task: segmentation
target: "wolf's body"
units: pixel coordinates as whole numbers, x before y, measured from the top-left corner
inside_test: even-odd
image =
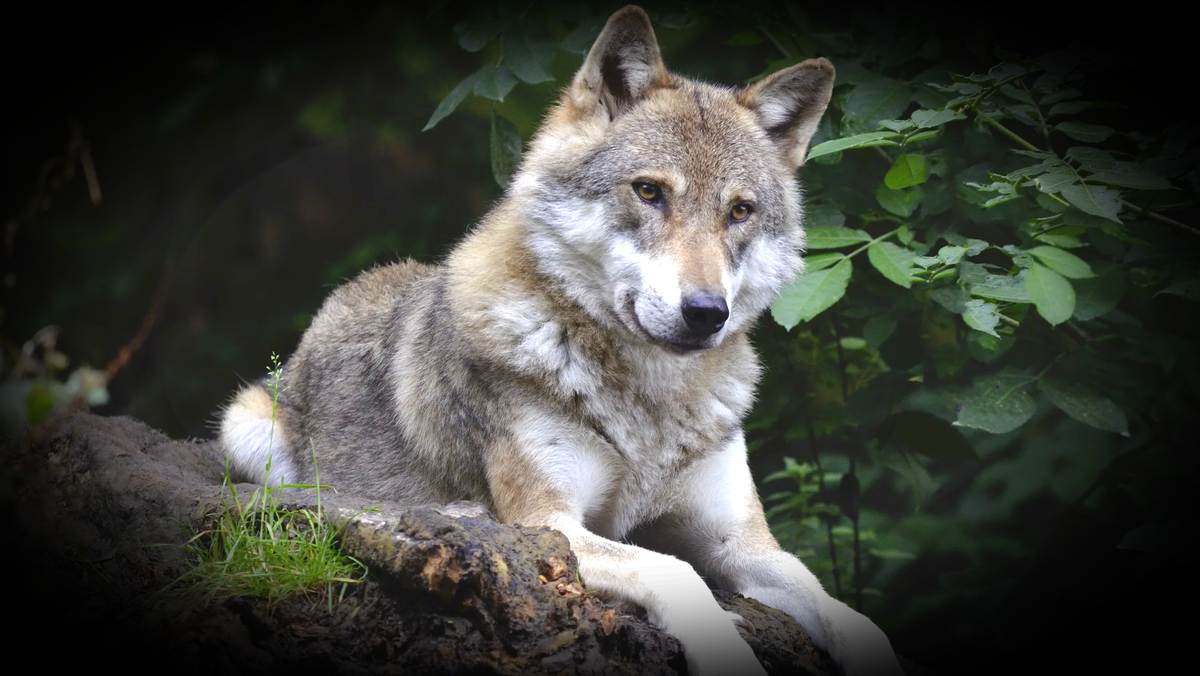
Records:
[[[741,423],[751,404],[760,369],[746,332],[780,289],[801,269],[802,213],[794,174],[830,96],[834,69],[820,58],[796,65],[743,90],[719,88],[666,73],[645,13],[628,7],[612,16],[573,82],[538,132],[505,198],[439,267],[404,262],[368,271],[331,294],[283,370],[278,412],[272,422],[271,395],[262,383],[245,387],[221,416],[221,439],[236,469],[258,479],[272,450],[272,481],[311,481],[314,450],[323,482],[381,500],[415,504],[471,499],[487,504],[502,521],[554,527],[569,536],[586,586],[646,608],[652,621],[682,640],[692,673],[762,673],[731,619],[715,602],[701,577],[789,612],[851,673],[899,673],[888,639],[870,621],[829,596],[810,572],[771,537],[748,467]]]

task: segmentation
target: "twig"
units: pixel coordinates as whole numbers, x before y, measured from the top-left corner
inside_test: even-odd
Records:
[[[1193,227],[1157,213],[1142,208],[1122,199],[1121,204],[1125,207],[1139,214],[1160,222],[1183,230],[1194,235],[1200,236],[1200,229]]]
[[[829,549],[835,595],[840,600],[842,596],[839,568],[837,562],[836,547],[833,532],[833,518],[822,518],[825,524]],[[806,411],[805,421],[810,443],[810,448],[818,474],[818,490],[823,494],[825,489],[824,472],[822,467],[814,428],[811,417]],[[827,513],[824,517],[831,517]]]
[[[1121,205],[1139,214],[1160,222],[1177,228],[1196,236],[1200,236],[1200,229],[1193,227],[1170,218],[1143,208],[1121,199]],[[1045,152],[1022,138],[1014,132],[981,111],[975,110],[976,114],[982,121],[1027,150],[1038,152]],[[1053,194],[1046,193],[1052,198],[1066,205],[1065,201]],[[1059,159],[1078,176],[1078,172],[1068,163]],[[1079,177],[1081,182],[1087,183],[1083,178]]]
[[[98,206],[102,200],[102,194],[93,160],[90,151],[90,143],[85,141],[80,148],[79,159],[83,169],[86,181],[88,186],[89,194],[92,204]]]
[[[792,55],[767,28],[759,26],[759,29],[778,50],[782,54],[784,58],[788,59],[792,58]]]
[[[138,331],[125,345],[121,347],[116,356],[109,362],[104,371],[105,383],[110,382],[119,371],[126,366],[133,354],[137,352],[147,338],[156,320],[166,294],[171,274],[172,266],[168,265],[154,297]]]
[[[1047,152],[1037,147],[1021,137],[980,110],[976,109],[975,111],[978,118],[1027,150],[1043,153]]]
[[[855,426],[851,431],[852,444],[848,454],[850,463],[848,475],[853,482],[855,489],[854,499],[855,503],[850,514],[852,525],[854,559],[853,564],[853,573],[856,610],[862,611],[862,579],[858,495],[858,483],[856,473],[856,457],[859,446],[858,430]],[[848,365],[841,342],[840,330],[836,315],[831,320],[836,343],[843,400],[843,406],[848,400],[848,388],[847,369]]]

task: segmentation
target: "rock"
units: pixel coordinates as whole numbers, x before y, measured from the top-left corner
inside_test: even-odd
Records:
[[[182,523],[197,525],[221,504],[223,466],[212,442],[175,441],[133,419],[79,414],[38,442],[8,440],[0,467],[0,514],[5,530],[7,576],[19,624],[13,644],[57,646],[42,660],[57,667],[119,663],[123,669],[167,669],[189,673],[331,672],[349,674],[675,674],[687,672],[678,641],[649,624],[639,610],[610,604],[581,586],[567,538],[557,531],[499,524],[482,506],[471,503],[418,507],[372,503],[350,495],[321,494],[325,517],[344,525],[343,550],[367,564],[370,576],[331,606],[300,598],[273,605],[237,596],[217,605],[190,605],[167,586],[188,568],[180,546],[186,538]],[[716,591],[720,605],[743,616],[754,629],[747,638],[770,674],[836,674],[828,657],[814,649],[803,630],[788,615],[748,599]],[[315,507],[315,495],[298,492],[285,498],[290,505]],[[239,486],[239,495],[250,495],[254,486]]]

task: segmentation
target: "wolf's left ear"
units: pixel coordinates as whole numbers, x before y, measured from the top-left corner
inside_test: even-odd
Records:
[[[781,147],[794,169],[803,165],[808,147],[832,95],[835,73],[833,65],[823,57],[807,60],[767,76],[740,92],[738,101],[755,112],[761,124]]]
[[[662,61],[659,48],[649,18],[641,8],[630,5],[614,13],[608,20],[571,84],[568,93],[569,99],[576,109],[586,114],[605,112],[609,119],[614,119],[654,87],[670,86],[670,78]]]

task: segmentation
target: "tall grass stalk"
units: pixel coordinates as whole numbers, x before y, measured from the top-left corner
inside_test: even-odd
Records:
[[[362,582],[366,578],[367,567],[356,559],[342,553],[338,545],[339,530],[324,519],[321,508],[322,487],[313,448],[314,484],[290,484],[270,481],[271,458],[282,370],[277,355],[271,354],[272,415],[271,442],[262,486],[243,504],[231,479],[227,462],[220,509],[212,516],[213,524],[198,532],[188,527],[190,536],[183,547],[196,564],[175,582],[198,595],[197,601],[208,604],[239,596],[265,599],[269,608],[286,599],[302,597],[324,600],[331,612],[334,599],[343,599],[349,585]],[[281,506],[281,497],[286,489],[316,489],[316,509],[289,509]]]

